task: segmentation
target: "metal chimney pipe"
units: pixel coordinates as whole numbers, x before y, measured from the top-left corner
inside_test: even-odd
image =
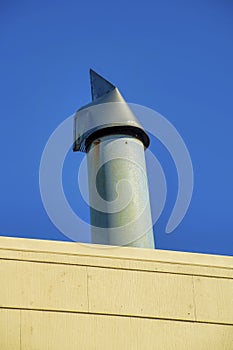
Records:
[[[74,151],[87,152],[88,178],[92,232],[92,243],[149,248],[154,248],[154,241],[147,178],[145,156],[144,152],[149,145],[149,138],[145,131],[140,124],[115,86],[92,70],[90,71],[92,102],[77,111],[74,118]]]

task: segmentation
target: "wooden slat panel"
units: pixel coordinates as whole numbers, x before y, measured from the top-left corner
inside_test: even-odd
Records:
[[[18,238],[0,237],[0,258],[37,261],[50,262],[55,262],[67,264],[77,264],[91,266],[97,266],[118,268],[127,269],[155,271],[195,275],[216,276],[229,278],[233,278],[233,257],[191,253],[148,249],[138,249],[126,247],[102,246],[103,245],[83,244],[68,242],[48,241]]]
[[[135,349],[152,350],[156,349],[167,350],[233,350],[233,326],[228,326],[200,323],[172,321],[141,319],[132,319],[131,323],[132,329],[131,328],[132,338],[135,337]]]
[[[21,350],[20,345],[20,311],[18,310],[14,310],[0,309],[0,349],[3,350]]]
[[[200,277],[194,277],[194,290],[193,292],[192,276],[180,275],[142,271],[86,267],[71,265],[65,265],[1,260],[0,267],[1,286],[0,291],[0,306],[5,307],[39,309],[71,311],[79,311],[123,315],[181,319],[233,324],[233,280],[216,278]],[[87,270],[88,272],[88,284],[87,281]]]
[[[10,307],[38,309],[87,311],[88,307],[87,290],[87,279],[86,268],[69,265],[64,265],[41,263],[35,263],[19,261],[11,261],[1,260],[0,265],[0,278],[1,282],[0,295],[0,307]]]
[[[6,237],[0,237],[0,249],[40,253],[52,253],[70,255],[89,256],[105,258],[110,258],[127,259],[141,261],[150,261],[186,264],[200,265],[212,267],[227,267],[233,269],[233,257],[207,254],[202,254],[183,252],[165,250],[167,251],[156,249],[142,249],[136,248],[107,246],[69,242],[41,240]]]
[[[231,279],[212,278],[202,277],[194,277],[195,295],[196,310],[197,320],[227,323],[233,324],[233,280]]]
[[[169,321],[160,320],[138,319],[126,317],[112,316],[92,315],[57,313],[33,311],[22,311],[22,321],[21,332],[22,350],[65,350],[63,349],[75,350],[79,349],[86,350],[101,350],[105,349],[118,350],[155,350],[153,349],[170,350],[232,350],[233,346],[233,330],[231,326],[216,325],[210,324],[201,324],[189,322]]]
[[[100,316],[84,314],[73,314],[32,311],[22,311],[22,350],[79,350],[87,350],[98,349],[105,350],[133,349],[131,346],[131,338],[126,336],[130,329],[130,318],[111,318],[107,316]]]
[[[123,315],[132,315],[193,320],[195,319],[194,305],[193,300],[193,285],[192,276],[145,272],[139,271],[134,271],[107,269],[91,268],[87,268],[88,273],[89,307],[90,312],[96,312]]]
[[[61,253],[58,254],[50,252],[45,253],[39,252],[21,251],[0,249],[0,259],[6,259],[27,261],[55,263],[102,267],[106,267],[126,269],[153,271],[156,272],[164,272],[182,274],[199,275],[220,277],[229,278],[233,278],[233,268],[226,267],[215,267],[200,265],[193,265],[190,261],[190,264],[186,263],[159,261],[146,261],[133,259],[112,257],[106,257],[79,255],[72,255]],[[232,259],[232,266],[233,264],[233,257]]]

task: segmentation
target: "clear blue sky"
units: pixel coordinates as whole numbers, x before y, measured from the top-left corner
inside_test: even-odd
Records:
[[[144,105],[156,110],[170,120],[182,136],[189,150],[194,167],[195,185],[192,202],[187,215],[174,233],[167,235],[164,230],[175,200],[177,188],[177,180],[174,165],[164,147],[155,141],[153,150],[163,166],[168,181],[168,195],[165,209],[154,229],[158,248],[165,249],[233,255],[233,164],[232,160],[233,144],[233,3],[229,0],[190,0],[161,0],[136,2],[82,1],[23,1],[2,1],[0,6],[1,60],[0,68],[1,100],[1,127],[0,150],[1,154],[0,209],[0,234],[6,236],[25,237],[58,240],[68,240],[51,223],[42,205],[39,189],[38,173],[41,154],[49,136],[56,127],[79,107],[89,102],[91,97],[88,72],[91,67],[117,85],[127,101]],[[67,158],[67,165],[64,171],[64,189],[70,202],[83,217],[88,217],[88,210],[82,205],[78,193],[74,192],[79,156],[70,152]]]

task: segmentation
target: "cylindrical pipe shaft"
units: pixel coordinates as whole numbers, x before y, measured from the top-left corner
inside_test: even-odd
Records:
[[[87,153],[88,173],[89,192],[91,212],[92,238],[92,243],[150,248],[154,248],[154,243],[150,204],[147,177],[144,149],[143,143],[139,140],[131,136],[123,135],[113,135],[109,136],[105,136],[95,140],[91,145]]]

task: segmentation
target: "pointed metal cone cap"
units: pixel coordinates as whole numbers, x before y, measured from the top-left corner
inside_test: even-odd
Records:
[[[92,102],[80,108],[76,113],[74,119],[74,139],[73,150],[76,151],[88,152],[90,144],[96,139],[108,135],[122,134],[132,136],[140,140],[144,145],[146,149],[150,142],[149,137],[124,99],[116,87],[97,73],[90,69],[91,88],[92,94]]]
[[[90,75],[91,87],[92,101],[94,101],[99,98],[112,91],[116,88],[114,85],[98,74],[94,71],[95,70],[90,69]]]

